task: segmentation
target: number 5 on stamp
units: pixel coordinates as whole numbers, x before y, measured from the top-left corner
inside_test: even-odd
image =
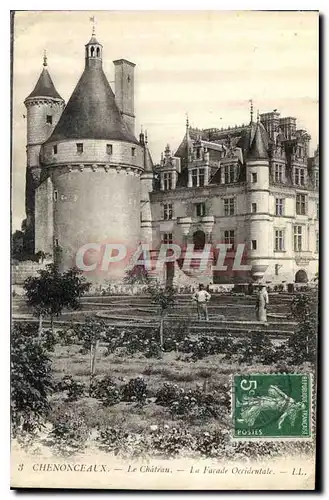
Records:
[[[239,375],[234,375],[233,414],[233,437],[239,439],[267,438],[294,439],[303,439],[311,437],[311,376],[307,374],[271,374],[248,374],[247,376]]]

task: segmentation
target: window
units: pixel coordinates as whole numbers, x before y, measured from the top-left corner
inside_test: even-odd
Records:
[[[58,150],[58,149],[57,145],[54,145],[53,148],[53,154],[57,154]]]
[[[205,184],[205,175],[204,170],[205,169],[201,168],[199,170],[198,168],[199,174],[199,186],[204,186]]]
[[[275,251],[284,251],[285,246],[284,243],[284,230],[275,230]]]
[[[202,217],[205,216],[206,212],[206,208],[205,203],[197,203],[196,206],[196,214],[198,217]]]
[[[199,159],[201,158],[201,150],[202,149],[198,148],[196,150],[196,158]]]
[[[251,179],[252,183],[256,183],[257,181],[257,173],[252,173],[251,175]]]
[[[168,173],[168,172],[163,174],[164,188],[164,190],[170,190],[172,186],[172,173]]]
[[[163,236],[163,243],[166,244],[172,244],[173,242],[173,240],[172,233],[164,233]]]
[[[52,115],[47,115],[46,118],[46,123],[48,124],[52,124]]]
[[[275,164],[274,177],[275,182],[283,183],[283,165],[279,164]]]
[[[226,165],[224,168],[224,180],[225,184],[234,183],[235,181],[235,166],[233,165]]]
[[[224,243],[227,244],[231,244],[232,246],[232,250],[235,246],[235,234],[234,230],[228,230],[224,231]]]
[[[224,214],[225,216],[234,215],[235,211],[235,202],[234,198],[228,198],[224,199]]]
[[[197,169],[192,169],[192,185],[193,187],[197,187],[204,186],[205,184],[205,173],[204,168],[195,168]]]
[[[198,173],[197,169],[193,169],[192,172],[192,186],[197,186],[198,177]]]
[[[283,216],[284,214],[284,199],[282,198],[276,198],[275,201],[275,212],[276,216]]]
[[[54,192],[54,201],[56,202],[58,199],[58,192],[56,189]]]
[[[251,248],[252,250],[256,250],[257,248],[257,240],[252,240],[251,243]]]
[[[106,147],[106,151],[108,155],[112,155],[113,151],[113,148],[112,144],[107,144]]]
[[[319,219],[319,203],[316,203],[316,218]]]
[[[83,152],[83,143],[77,143],[76,146],[77,148],[77,152],[78,154],[82,154]]]
[[[257,211],[257,203],[252,203],[252,213],[256,213]]]
[[[299,215],[306,215],[306,195],[302,194],[297,194],[296,197],[296,214]]]
[[[59,241],[56,237],[55,242],[55,247],[58,247],[59,245]]]
[[[315,248],[316,253],[319,253],[319,232],[316,232],[316,250]]]
[[[301,251],[302,249],[302,226],[295,226],[294,229],[294,251],[297,252]]]
[[[305,169],[303,168],[295,168],[295,183],[296,185],[300,185],[304,186],[305,184]]]
[[[164,204],[163,209],[163,214],[164,220],[172,220],[173,214],[173,207],[171,203],[170,204],[168,203],[169,204]]]
[[[316,171],[314,173],[314,186],[317,190],[319,187],[319,173],[320,172]]]
[[[131,156],[135,157],[133,156],[135,156],[136,149],[137,148],[133,147],[131,149]]]

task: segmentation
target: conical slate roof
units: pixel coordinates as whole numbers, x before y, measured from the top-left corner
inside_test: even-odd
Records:
[[[253,138],[249,149],[247,155],[248,159],[268,159],[268,154],[267,150],[268,146],[268,138],[267,133],[264,127],[261,123],[257,122],[255,129],[254,137]]]
[[[187,158],[189,154],[193,149],[193,143],[189,133],[189,129],[187,128],[184,138],[174,155],[175,157],[179,157],[183,159]]]
[[[144,172],[153,172],[153,163],[151,155],[149,150],[147,146],[146,145],[144,152]]]
[[[101,67],[86,65],[85,69],[58,122],[52,134],[46,142],[58,141],[68,139],[90,139],[121,140],[131,142],[138,144],[137,140],[129,130],[123,121],[121,114],[116,104],[114,94]]]
[[[54,85],[48,70],[44,67],[42,71],[34,89],[29,95],[26,99],[37,97],[49,97],[63,100],[57,91]]]

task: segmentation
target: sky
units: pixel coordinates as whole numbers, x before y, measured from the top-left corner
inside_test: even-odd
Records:
[[[266,112],[276,109],[284,116],[296,116],[297,127],[307,129],[311,135],[311,154],[318,144],[318,14],[313,12],[201,11],[41,11],[16,12],[14,24],[12,166],[12,230],[19,229],[25,216],[26,125],[24,100],[34,87],[42,69],[43,53],[47,51],[49,71],[58,92],[67,102],[84,69],[84,45],[90,40],[92,29],[90,17],[95,16],[96,34],[98,40],[103,46],[103,68],[113,89],[114,71],[112,60],[124,58],[135,63],[135,108],[137,137],[141,126],[148,131],[149,146],[154,162],[158,163],[162,151],[168,142],[174,152],[184,136],[187,113],[191,127],[205,128],[234,126],[250,122],[249,100],[253,99],[255,111]]]

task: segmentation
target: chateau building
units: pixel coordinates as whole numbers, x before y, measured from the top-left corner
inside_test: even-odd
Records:
[[[142,131],[136,140],[134,106],[134,64],[124,59],[115,61],[115,95],[102,69],[103,48],[93,32],[92,39],[85,45],[85,68],[67,104],[56,90],[49,73],[46,58],[42,72],[34,89],[25,101],[27,112],[27,153],[26,198],[27,225],[33,237],[34,250],[49,254],[65,268],[75,265],[77,251],[86,244],[123,243],[132,252],[141,242],[150,243],[156,255],[161,243],[175,243],[183,248],[191,242],[201,254],[206,244],[211,245],[213,263],[218,257],[217,243],[231,245],[227,256],[228,262],[234,258],[234,253],[239,243],[246,244],[245,258],[252,268],[243,277],[229,266],[226,273],[213,271],[210,264],[204,272],[196,265],[189,271],[183,270],[180,261],[165,268],[163,276],[184,283],[202,281],[214,283],[264,279],[274,282],[304,281],[314,277],[318,269],[319,233],[319,153],[312,157],[309,150],[310,136],[305,130],[298,129],[295,117],[281,117],[277,110],[257,115],[254,121],[252,107],[249,124],[230,128],[201,130],[190,127],[187,120],[185,136],[174,154],[168,144],[159,164],[153,166],[146,135]],[[124,268],[117,265],[106,278],[122,279]]]

